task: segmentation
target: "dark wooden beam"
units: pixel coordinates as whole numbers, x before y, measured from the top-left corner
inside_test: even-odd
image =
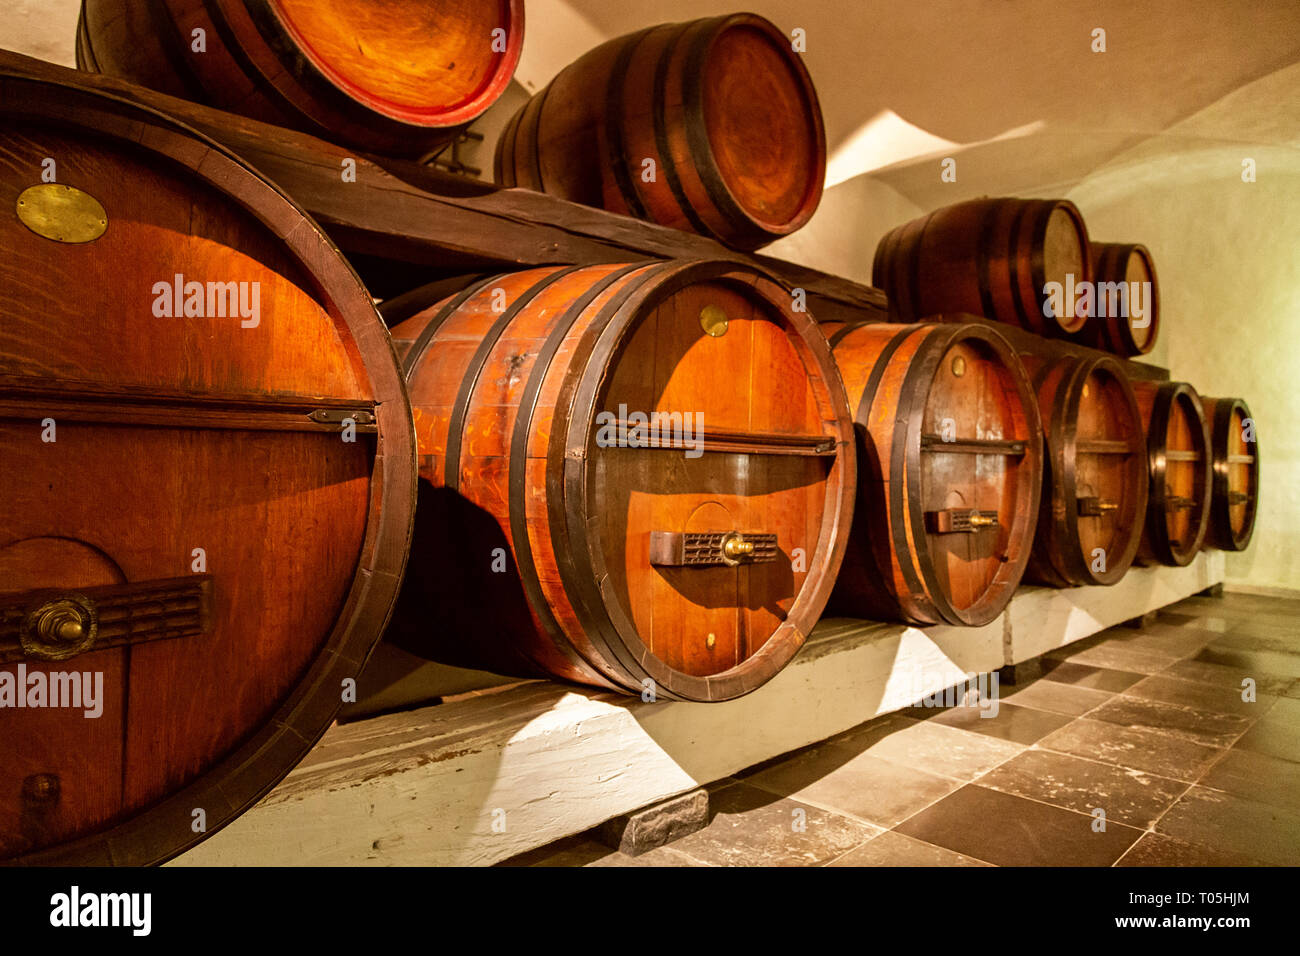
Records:
[[[880,290],[779,259],[736,252],[713,240],[520,189],[505,189],[406,161],[362,154],[313,137],[158,93],[118,79],[78,71],[0,50],[0,71],[101,90],[161,111],[206,134],[246,160],[303,206],[326,230],[345,253],[356,255],[363,268],[375,268],[388,289],[409,279],[411,286],[456,274],[553,264],[602,263],[652,258],[722,258],[759,265],[808,292],[809,308],[819,319],[862,318],[865,312],[886,319],[887,302]],[[344,182],[344,162],[355,161],[355,182]]]

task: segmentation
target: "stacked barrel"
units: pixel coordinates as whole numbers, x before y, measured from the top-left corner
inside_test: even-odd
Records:
[[[608,41],[566,68],[515,114],[496,147],[496,179],[505,186],[520,186],[708,236],[737,249],[754,249],[797,230],[811,218],[820,201],[826,169],[826,146],[821,111],[811,78],[787,35],[766,19],[752,14],[735,14],[678,24],[666,24]]]
[[[1258,491],[1258,460],[1254,424],[1242,399],[1202,399],[1190,384],[1166,381],[1157,368],[1123,360],[1151,352],[1160,326],[1158,283],[1151,252],[1143,244],[1091,242],[1080,210],[1065,199],[989,198],[958,203],[893,229],[878,242],[872,279],[888,294],[892,322],[954,321],[963,312],[1005,326],[1034,385],[1045,440],[1042,502],[1026,576],[1031,581],[1057,587],[1116,583],[1132,563],[1186,566],[1204,546],[1240,551],[1250,542]]]

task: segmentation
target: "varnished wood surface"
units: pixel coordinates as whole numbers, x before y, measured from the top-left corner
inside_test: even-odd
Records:
[[[1151,295],[1147,308],[1149,324],[1140,327],[1134,324],[1132,315],[1097,314],[1089,318],[1076,337],[1080,343],[1123,356],[1146,354],[1153,349],[1159,332],[1159,289],[1152,257],[1148,249],[1140,244],[1092,242],[1089,247],[1096,283],[1127,283],[1131,289],[1133,283],[1149,283]]]
[[[60,243],[31,231],[13,214],[0,219],[0,447],[10,483],[0,508],[0,604],[27,605],[38,591],[117,587],[202,573],[210,577],[212,608],[203,635],[90,651],[64,662],[23,660],[29,671],[103,673],[104,716],[53,708],[0,712],[0,859],[60,863],[153,863],[166,859],[218,829],[271,788],[323,732],[341,702],[341,679],[355,675],[387,618],[408,548],[415,475],[409,410],[387,334],[354,273],[298,207],[219,147],[155,113],[93,93],[0,74],[0,202],[12,211],[21,192],[41,180],[44,158],[55,158],[58,181],[95,196],[108,217],[105,233],[91,243]],[[179,274],[189,281],[258,283],[259,322],[245,329],[239,316],[155,315],[156,285]],[[374,416],[352,443],[307,416],[316,408]],[[38,805],[22,796],[24,780],[40,773],[58,777],[58,798]],[[193,829],[195,808],[206,813],[206,832]],[[55,421],[55,441],[41,440],[49,417]],[[195,568],[194,548],[202,548],[206,569]]]
[[[881,620],[900,619],[919,624],[985,624],[997,617],[1020,582],[1032,544],[1042,477],[1042,433],[1037,406],[1028,376],[1011,346],[990,327],[976,324],[885,325],[824,323],[855,414],[860,466],[859,495],[849,550],[830,605],[833,612]],[[928,513],[974,510],[996,514],[997,525],[970,532],[940,533],[929,526]]]
[[[517,112],[498,141],[495,168],[498,183],[520,186],[708,236],[739,249],[754,249],[802,227],[818,207],[825,177],[826,145],[820,109],[810,77],[784,32],[754,13],[660,25],[606,42],[570,65]]]
[[[1072,275],[1076,285],[1092,280],[1086,226],[1076,206],[1065,200],[1030,200],[999,198],[972,200],[947,206],[889,231],[879,242],[873,262],[873,282],[889,296],[892,316],[901,321],[918,321],[935,314],[949,312],[978,314],[1046,336],[1062,336],[1079,331],[1085,319],[1074,315],[1073,303],[1067,301],[1064,316],[1046,315],[1045,283],[1063,283]]]
[[[1074,585],[1112,585],[1124,576],[1136,556],[1146,512],[1149,480],[1144,425],[1131,387],[1119,362],[1111,358],[1045,360],[1021,354],[1034,376],[1046,444],[1043,492],[1033,551],[1026,575],[1027,580],[1058,587]],[[1100,507],[1088,514],[1086,502],[1095,502]]]
[[[549,675],[638,694],[651,685],[658,696],[701,701],[730,699],[761,685],[787,663],[821,613],[842,556],[855,488],[850,418],[826,342],[806,314],[792,310],[789,293],[759,273],[721,261],[532,270],[487,279],[393,327],[407,369],[421,454],[421,509],[408,581],[389,637],[407,649],[450,663],[525,675]],[[780,554],[772,563],[686,567],[651,566],[649,544],[651,531],[775,533]],[[704,434],[724,434],[732,446],[753,445],[753,451],[718,450],[706,444],[695,458],[673,442],[649,449],[598,444],[596,414],[624,415],[637,413],[702,414]],[[705,334],[700,317],[706,308],[723,310],[729,325],[719,338]],[[808,436],[824,437],[833,453],[807,455]]]
[[[522,48],[523,0],[387,0],[383,3],[349,3],[332,0],[84,0],[77,38],[79,65],[262,120],[306,130],[358,146],[399,155],[419,155],[440,144],[489,107],[507,87]],[[204,30],[205,50],[194,50],[194,30]],[[494,29],[504,41],[494,49]]]
[[[1172,382],[1161,384],[1137,382],[1134,387],[1146,431],[1150,474],[1150,488],[1146,521],[1138,556],[1140,562],[1186,566],[1201,548],[1208,528],[1212,475],[1212,457],[1209,446],[1209,434],[1201,400],[1195,389],[1186,383]]]
[[[1252,536],[1258,507],[1260,465],[1257,426],[1245,401],[1237,398],[1202,398],[1207,426],[1209,430],[1212,459],[1212,495],[1209,526],[1205,544],[1223,550],[1240,551],[1247,549]]]

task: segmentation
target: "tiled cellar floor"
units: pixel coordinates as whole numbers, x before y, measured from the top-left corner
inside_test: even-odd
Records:
[[[624,856],[584,834],[507,861],[515,865],[1092,865],[1097,866],[1300,865],[1300,601],[1229,593],[1221,598],[1195,597],[1166,609],[1144,630],[1116,628],[1047,655],[1042,679],[1018,686],[1002,685],[997,717],[981,717],[979,707],[910,710],[881,717],[820,744],[742,772],[710,787],[712,820],[705,829],[638,857]],[[1243,701],[1243,678],[1255,680],[1255,702]],[[1104,831],[1095,810],[1104,810]]]

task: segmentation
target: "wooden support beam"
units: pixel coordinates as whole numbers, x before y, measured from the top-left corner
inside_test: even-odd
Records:
[[[124,97],[167,114],[209,136],[246,160],[303,206],[360,266],[373,261],[391,287],[400,286],[403,277],[393,275],[393,263],[409,266],[407,289],[456,273],[517,269],[550,264],[596,264],[652,258],[720,258],[759,265],[807,292],[809,308],[819,319],[862,318],[864,312],[886,320],[887,302],[880,290],[782,260],[733,251],[710,239],[520,189],[506,189],[408,161],[362,154],[317,138],[162,94],[113,77],[84,73],[0,49],[0,72],[86,87]],[[355,181],[344,181],[345,162],[355,162]]]

